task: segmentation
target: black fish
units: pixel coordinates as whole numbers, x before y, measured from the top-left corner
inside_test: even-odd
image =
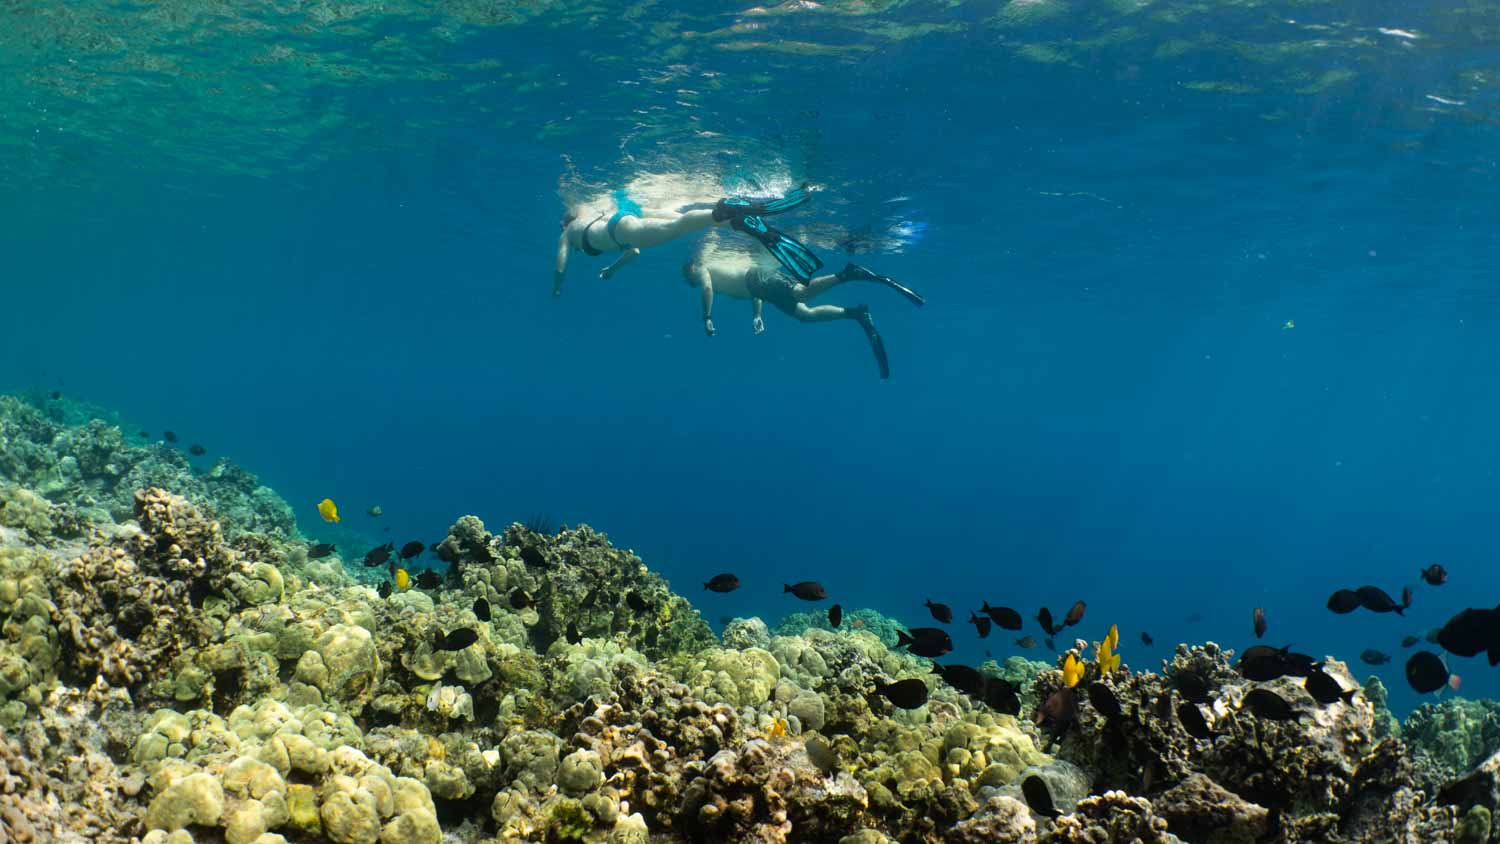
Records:
[[[1395,612],[1399,614],[1404,614],[1405,605],[1397,604],[1386,592],[1375,586],[1366,585],[1356,590],[1361,606],[1374,612],[1379,613]]]
[[[1408,635],[1401,640],[1401,647],[1405,648],[1409,648],[1421,641],[1421,638],[1414,635]]]
[[[1117,696],[1111,688],[1102,682],[1094,682],[1088,686],[1088,697],[1093,708],[1106,718],[1117,718],[1121,716],[1123,710]]]
[[[142,439],[149,439],[151,434],[147,431],[142,430],[137,432],[137,436]]]
[[[986,685],[986,677],[977,670],[969,666],[959,664],[945,665],[934,664],[933,673],[940,674],[948,684],[969,695],[977,696],[982,694]]]
[[[421,554],[426,547],[422,542],[413,540],[403,545],[400,550],[399,554],[401,561],[409,560]]]
[[[947,604],[935,603],[929,599],[924,600],[924,606],[928,608],[931,614],[937,621],[947,624],[952,622],[953,618],[953,614],[951,609]]]
[[[928,689],[925,683],[919,678],[911,678],[887,685],[876,680],[875,693],[884,697],[897,707],[903,709],[917,709],[926,703],[928,699]]]
[[[202,456],[206,453],[206,449],[200,444],[194,443],[188,449],[189,453],[195,456]]]
[[[908,647],[909,652],[919,656],[934,658],[952,651],[952,643],[949,634],[939,628],[912,628],[910,633],[898,630],[898,640],[897,647]]]
[[[1049,650],[1056,652],[1057,649],[1051,636],[1044,639],[1044,643]]]
[[[1256,607],[1253,612],[1253,627],[1256,638],[1261,638],[1267,629],[1267,626],[1264,609],[1260,607]]]
[[[418,588],[426,590],[435,590],[441,588],[443,579],[441,575],[435,570],[429,569],[420,573],[415,579],[415,584]]]
[[[1013,684],[1002,678],[988,678],[984,690],[985,703],[992,708],[1001,713],[1016,716],[1020,713],[1020,700]]]
[[[523,610],[532,605],[532,597],[522,588],[518,587],[510,593],[509,602],[512,607],[517,610]]]
[[[1173,673],[1171,678],[1173,687],[1188,701],[1195,704],[1207,703],[1211,693],[1211,687],[1207,679],[1199,672],[1188,669],[1179,669]]]
[[[1451,618],[1437,634],[1436,643],[1449,652],[1459,656],[1473,656],[1488,649],[1494,654],[1496,642],[1500,642],[1500,607],[1492,609],[1467,608]]]
[[[1050,725],[1054,730],[1055,734],[1060,735],[1066,731],[1076,716],[1076,696],[1074,688],[1065,686],[1055,691],[1039,708],[1035,720],[1037,726]]]
[[[1077,624],[1083,619],[1086,608],[1086,603],[1079,599],[1070,609],[1066,615],[1063,622],[1063,627],[1073,626]],[[1059,631],[1053,631],[1054,633]]]
[[[721,573],[706,581],[702,587],[706,590],[721,593],[726,593],[731,592],[739,588],[740,582],[736,575],[729,573]]]
[[[1212,731],[1198,706],[1190,702],[1185,702],[1176,707],[1176,712],[1178,720],[1188,734],[1195,739],[1206,740],[1212,737]]]
[[[1410,586],[1404,586],[1402,593],[1402,602],[1401,606],[1403,610],[1410,607],[1412,602],[1413,594],[1412,590]]]
[[[1373,649],[1367,649],[1361,653],[1360,660],[1368,665],[1381,665],[1389,663],[1391,659],[1389,655],[1383,652]]]
[[[1430,585],[1437,586],[1444,584],[1447,578],[1447,573],[1445,569],[1442,565],[1434,563],[1426,568],[1421,570],[1420,575],[1422,579]]]
[[[784,593],[790,593],[801,600],[816,601],[826,599],[827,595],[823,586],[817,582],[805,581],[794,585],[784,584]]]
[[[1406,678],[1412,689],[1421,695],[1439,690],[1449,681],[1450,671],[1439,656],[1429,651],[1418,651],[1408,660],[1405,667]]]
[[[568,643],[573,644],[577,644],[582,641],[582,636],[577,626],[576,622],[570,622],[565,629],[565,638]]]
[[[336,549],[335,545],[330,543],[319,543],[310,545],[307,555],[309,559],[320,559],[331,555]]]
[[[1150,646],[1154,644],[1153,638],[1146,631],[1141,631],[1140,636],[1143,645]]]
[[[178,442],[178,435],[172,431],[168,430],[163,432],[163,438],[166,442],[174,444]]]
[[[53,391],[49,394],[52,401],[60,400],[61,396],[61,391]]]
[[[637,612],[641,612],[646,610],[648,605],[644,598],[635,590],[631,590],[626,597],[626,604],[633,610]]]
[[[363,565],[366,567],[375,567],[387,562],[390,558],[393,550],[393,543],[387,543],[370,550],[363,559]]]
[[[1029,649],[1034,648],[1037,644],[1036,640],[1031,636],[1027,635],[1016,640],[1016,644],[1023,649]]]
[[[1034,774],[1027,777],[1022,783],[1021,788],[1028,807],[1037,814],[1049,818],[1055,818],[1060,816],[1061,812],[1056,809],[1050,791],[1042,778]]]
[[[1315,700],[1322,704],[1331,704],[1338,701],[1349,702],[1356,693],[1357,689],[1344,690],[1338,680],[1333,677],[1320,668],[1310,672],[1304,682],[1304,688]]]
[[[1262,688],[1256,688],[1245,694],[1242,706],[1248,708],[1260,719],[1280,721],[1294,720],[1298,717],[1295,709],[1286,700],[1270,690]]]
[[[1023,625],[1022,619],[1018,612],[1008,607],[990,607],[987,602],[982,602],[981,611],[987,614],[995,624],[1006,630],[1020,630]]]
[[[1329,598],[1326,605],[1328,609],[1337,614],[1347,614],[1360,607],[1362,602],[1359,594],[1352,590],[1346,589],[1340,589],[1333,593]]]
[[[391,594],[393,590],[392,585],[389,581],[382,581],[377,588],[377,592],[380,598],[383,599],[388,598]]]
[[[835,604],[828,610],[828,619],[831,627],[836,629],[840,626],[842,619],[843,612],[840,604]]]
[[[1258,682],[1266,682],[1282,676],[1294,676],[1305,677],[1312,669],[1315,660],[1307,655],[1289,651],[1289,646],[1278,649],[1263,645],[1257,645],[1246,649],[1240,660],[1238,667],[1243,677]]]
[[[436,634],[434,645],[435,650],[456,651],[469,647],[479,639],[476,629],[466,627],[457,629],[444,636],[440,629]]]
[[[492,617],[491,609],[488,601],[484,598],[480,597],[475,602],[473,606],[473,610],[478,620],[482,622],[489,622]]]
[[[992,622],[988,616],[978,616],[971,612],[969,623],[974,624],[980,638],[986,638],[990,633]]]
[[[1062,629],[1053,625],[1053,619],[1049,608],[1043,607],[1037,613],[1036,619],[1042,627],[1044,631],[1049,636],[1054,635]]]

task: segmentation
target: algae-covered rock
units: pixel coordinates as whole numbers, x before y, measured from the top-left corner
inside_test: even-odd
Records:
[[[317,639],[310,654],[317,654],[322,664],[312,675],[318,679],[308,681],[320,688],[326,696],[348,701],[368,700],[380,676],[380,663],[370,631],[363,627],[339,623],[330,628]]]
[[[597,788],[603,781],[603,767],[598,754],[588,750],[577,750],[562,759],[557,776],[557,785],[567,793],[576,796],[580,796]]]
[[[147,829],[172,831],[182,829],[190,825],[205,826],[217,826],[224,809],[224,791],[218,779],[205,772],[196,772],[175,780],[153,799],[146,816]]]

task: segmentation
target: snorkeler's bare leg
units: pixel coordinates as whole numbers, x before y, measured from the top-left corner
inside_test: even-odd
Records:
[[[636,248],[650,248],[689,234],[707,229],[724,222],[714,221],[712,210],[693,210],[680,214],[670,213],[659,216],[654,214],[645,219],[633,215],[622,217],[616,225],[614,236],[621,243],[627,243]]]
[[[567,264],[570,249],[566,231],[559,238],[556,257],[553,292],[554,297],[560,296]]]
[[[807,302],[821,295],[844,281],[836,275],[830,274],[816,277],[805,283],[796,286],[796,296],[799,302]]]
[[[853,318],[849,310],[839,306],[827,305],[810,307],[799,302],[794,315],[800,322],[809,323],[832,321],[847,318]]]
[[[621,250],[621,256],[608,266],[601,270],[599,274],[600,278],[608,280],[622,267],[630,262],[640,254],[640,249],[635,247],[628,247]]]
[[[762,317],[763,300],[759,298],[752,299],[753,307],[753,312],[752,327],[754,335],[758,335],[764,332],[764,323]]]

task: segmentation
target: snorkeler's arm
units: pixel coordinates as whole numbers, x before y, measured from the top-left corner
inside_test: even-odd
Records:
[[[764,325],[762,317],[762,312],[763,300],[759,298],[753,298],[753,315],[752,326],[754,334],[758,335],[764,332]]]
[[[702,274],[700,285],[700,291],[704,326],[707,336],[713,337],[716,332],[711,318],[714,294],[711,276],[706,272]]]
[[[610,279],[613,274],[640,254],[640,250],[635,247],[628,247],[621,250],[621,254],[619,258],[603,270],[599,274],[602,279]]]
[[[556,257],[553,292],[554,297],[560,296],[569,253],[569,245],[566,230],[559,237]]]

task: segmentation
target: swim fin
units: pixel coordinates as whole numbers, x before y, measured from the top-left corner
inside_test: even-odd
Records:
[[[920,295],[890,278],[876,273],[864,267],[851,262],[837,274],[837,278],[841,281],[863,280],[881,283],[891,288],[906,298],[916,306],[921,306],[925,304],[925,299]]]
[[[890,371],[887,353],[881,336],[875,326],[867,306],[859,305],[848,309],[859,323],[865,332],[878,366],[881,380],[888,380],[890,376]]]
[[[761,201],[740,197],[727,197],[718,201],[714,207],[713,218],[717,221],[723,221],[745,216],[771,216],[789,211],[811,200],[807,184],[803,185],[776,199]]]
[[[765,223],[757,214],[734,218],[731,224],[736,230],[746,233],[758,240],[787,271],[800,281],[807,282],[811,280],[813,273],[823,267],[823,262],[805,245]]]

